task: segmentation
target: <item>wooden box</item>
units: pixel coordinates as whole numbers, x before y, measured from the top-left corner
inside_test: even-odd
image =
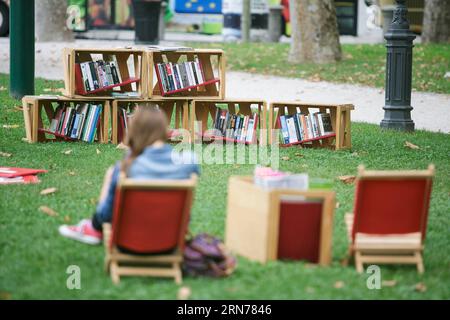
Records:
[[[249,259],[264,263],[268,261],[280,259],[305,260],[322,265],[329,265],[332,257],[332,243],[333,217],[335,205],[335,192],[328,190],[319,190],[301,191],[286,189],[266,190],[254,184],[252,177],[244,177],[232,176],[229,180],[225,240],[226,246],[233,252]]]
[[[63,59],[65,90],[64,95],[73,98],[93,97],[102,99],[113,98],[112,92],[124,93],[122,92],[133,92],[140,98],[147,98],[148,77],[147,70],[148,63],[147,59],[148,55],[144,50],[121,48],[114,49],[98,48],[65,48],[63,51]],[[79,69],[79,63],[94,61],[98,59],[111,61],[114,57],[116,58],[122,81],[120,83],[107,86],[91,91],[86,92],[77,81],[81,76],[81,69]]]
[[[131,111],[138,105],[144,106],[148,103],[155,103],[162,110],[166,113],[168,119],[169,125],[171,125],[173,135],[176,135],[176,129],[185,129],[187,133],[189,129],[189,101],[180,99],[178,100],[162,100],[150,99],[152,100],[144,99],[118,99],[112,101],[112,115],[111,128],[112,126],[111,139],[112,143],[117,144],[123,142],[120,136],[119,131],[120,124],[119,122],[121,109],[125,109],[125,111]],[[184,141],[190,141],[190,135],[182,136]]]
[[[284,115],[291,115],[300,112],[303,114],[308,115],[316,111],[329,113],[331,117],[331,123],[333,128],[334,134],[314,138],[295,143],[287,144],[279,144],[282,146],[291,146],[296,145],[333,148],[336,150],[343,149],[351,149],[351,124],[350,113],[355,107],[351,104],[331,104],[311,103],[299,101],[293,101],[291,102],[272,102],[269,107],[269,122],[268,126],[269,136],[269,143],[273,144],[279,142],[279,132],[273,130],[275,129],[281,129],[278,120],[279,116]]]
[[[266,102],[262,100],[240,99],[234,99],[216,100],[213,99],[209,100],[193,100],[191,105],[189,118],[191,135],[193,140],[202,138],[207,130],[213,128],[216,112],[218,108],[227,109],[232,114],[250,116],[255,112],[258,116],[258,121],[259,135],[257,135],[260,144],[266,144],[266,114],[267,106]],[[196,126],[196,121],[201,121],[201,127]],[[212,139],[217,139],[220,137],[215,137]],[[228,139],[224,138],[223,139],[228,141]]]
[[[156,99],[223,99],[225,96],[225,58],[222,50],[214,49],[194,49],[190,50],[180,50],[164,51],[154,50],[148,51],[148,58],[149,64],[148,68],[149,86],[148,90],[149,94],[149,98]],[[203,71],[204,82],[194,86],[187,86],[181,89],[164,91],[161,81],[161,75],[158,71],[158,64],[163,63],[170,63],[175,64],[190,61],[195,61],[197,58],[200,63]]]
[[[26,140],[31,143],[34,142],[59,141],[76,141],[76,140],[57,134],[50,132],[48,129],[55,114],[56,106],[63,104],[71,105],[85,103],[100,104],[102,108],[100,115],[99,126],[97,127],[95,141],[102,143],[107,143],[108,141],[109,120],[111,109],[110,100],[105,100],[90,98],[81,98],[73,99],[62,96],[25,96],[22,100],[26,136]]]

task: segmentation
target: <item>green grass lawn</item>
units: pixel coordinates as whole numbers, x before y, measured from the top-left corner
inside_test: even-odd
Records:
[[[263,265],[239,257],[236,273],[227,279],[185,278],[184,285],[192,289],[192,299],[437,299],[450,299],[450,221],[450,139],[449,135],[419,131],[409,134],[381,130],[375,125],[352,123],[353,150],[339,151],[287,148],[281,150],[279,155],[290,159],[280,162],[282,170],[308,173],[310,177],[331,179],[340,204],[335,213],[333,241],[333,261],[330,267],[324,268],[298,262],[273,262]],[[16,108],[21,102],[8,98],[8,90],[0,90],[0,152],[11,153],[11,157],[0,157],[0,165],[48,169],[48,173],[40,175],[41,184],[0,186],[0,298],[33,299],[175,299],[178,288],[172,280],[145,278],[123,278],[119,286],[114,286],[103,270],[104,247],[91,247],[60,237],[57,231],[58,226],[68,220],[73,223],[92,214],[106,168],[122,157],[123,152],[114,146],[82,143],[55,143],[29,144],[23,141],[24,133],[22,112]],[[343,267],[339,262],[345,255],[347,247],[343,214],[352,210],[354,187],[338,181],[337,176],[355,174],[357,165],[362,163],[372,169],[425,169],[430,162],[436,164],[436,177],[432,194],[425,254],[425,275],[419,276],[413,266],[396,266],[382,267],[382,280],[395,280],[397,285],[369,291],[366,286],[367,274],[358,275],[353,266]],[[227,179],[231,175],[247,175],[252,173],[254,165],[201,165],[202,172],[193,207],[190,228],[193,233],[206,232],[223,237],[226,208]],[[66,290],[66,268],[70,265],[81,266],[81,290]],[[44,88],[57,88],[62,86],[61,82],[36,80],[37,93],[43,93]],[[37,209],[45,204],[59,213],[57,217],[48,216]],[[45,196],[40,195],[40,190],[55,186],[58,192]],[[0,74],[0,87],[8,88],[8,77]],[[405,140],[420,146],[418,150],[404,148]],[[427,291],[421,292],[414,289],[419,282],[425,284]],[[343,288],[334,288],[337,281],[344,282]],[[70,155],[63,154],[67,150],[73,150]],[[18,125],[17,129],[4,125]]]
[[[227,66],[229,70],[250,72],[255,73],[300,78],[313,81],[329,81],[334,82],[360,84],[374,87],[383,88],[385,83],[386,48],[381,44],[374,45],[364,44],[355,45],[349,44],[342,45],[343,60],[335,64],[325,64],[321,65],[307,64],[293,65],[287,62],[289,51],[289,44],[247,43],[187,43],[192,47],[215,48],[223,48],[226,54]],[[413,50],[413,81],[412,86],[413,90],[443,93],[450,93],[450,79],[444,79],[444,74],[450,70],[450,45],[416,45]]]

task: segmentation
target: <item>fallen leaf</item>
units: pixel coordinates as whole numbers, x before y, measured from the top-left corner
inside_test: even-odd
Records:
[[[40,194],[42,195],[46,195],[51,194],[56,192],[57,190],[56,188],[52,187],[53,188],[48,188],[41,191]]]
[[[411,143],[412,142],[405,141],[405,142],[404,146],[411,149],[420,149],[419,146],[416,145]]]
[[[397,282],[396,280],[383,280],[382,283],[382,287],[392,287],[396,286]]]
[[[306,293],[311,294],[315,293],[315,289],[311,287],[306,287],[306,290],[305,288]]]
[[[351,153],[351,156],[358,157],[359,156],[358,152],[355,152]]]
[[[97,147],[96,151],[97,155],[100,154],[101,154],[101,152]]]
[[[21,127],[17,124],[12,124],[14,125],[4,125],[1,127],[8,129],[12,129]]]
[[[336,281],[334,284],[334,288],[339,289],[343,288],[345,284],[344,283],[343,281]]]
[[[69,171],[69,175],[73,176],[76,175],[75,171]]]
[[[306,168],[309,166],[306,164],[302,164],[301,167]]]
[[[58,213],[52,209],[46,206],[41,206],[40,205],[39,210],[48,215],[53,217],[58,216]]]
[[[63,154],[68,155],[70,155],[72,152],[72,150],[67,150],[63,152]]]
[[[7,292],[2,292],[4,291],[0,292],[0,300],[10,300],[11,298],[11,293]]]
[[[340,203],[338,202],[336,202],[335,207],[337,210],[340,206]]]
[[[284,156],[280,158],[284,161],[287,161],[291,158],[287,156]]]
[[[64,215],[64,222],[69,223],[71,220],[70,216],[66,215],[65,217]]]
[[[415,291],[420,292],[422,293],[427,291],[427,289],[426,285],[422,282],[421,282],[417,284],[416,283],[415,290]]]
[[[0,152],[0,156],[5,157],[11,157],[12,155],[12,154],[4,152]]]
[[[338,179],[344,183],[347,184],[351,184],[355,181],[356,177],[357,176],[351,175],[346,175],[342,176],[339,176]]]
[[[294,154],[295,156],[300,157],[304,157],[304,155],[298,152]]]
[[[128,150],[128,146],[124,145],[126,144],[120,143],[119,143],[116,148],[117,148],[117,149]]]
[[[191,289],[188,287],[184,286],[180,288],[177,293],[177,299],[180,300],[185,300],[189,299],[189,298],[191,294]]]
[[[26,138],[24,136],[21,140],[25,142],[29,142],[30,141]]]
[[[96,205],[97,203],[97,198],[92,198],[88,201],[93,205]]]
[[[8,89],[6,87],[2,86],[0,87],[0,91],[5,91]]]

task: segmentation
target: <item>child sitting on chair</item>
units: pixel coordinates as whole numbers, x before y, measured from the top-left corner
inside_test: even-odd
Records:
[[[156,108],[153,103],[144,107],[137,108],[131,120],[128,130],[127,140],[130,150],[124,160],[109,168],[105,175],[98,205],[92,219],[83,219],[76,225],[72,226],[64,225],[60,226],[59,231],[62,236],[93,245],[101,243],[102,239],[102,223],[111,222],[113,214],[113,206],[116,188],[120,171],[125,172],[128,177],[138,179],[189,179],[192,173],[199,174],[199,168],[195,161],[193,153],[178,153],[166,142],[168,135],[168,123],[165,114]]]

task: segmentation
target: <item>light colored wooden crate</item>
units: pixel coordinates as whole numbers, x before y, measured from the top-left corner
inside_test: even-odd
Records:
[[[189,100],[183,99],[158,100],[154,99],[117,99],[111,101],[112,107],[112,115],[111,128],[112,126],[111,139],[112,143],[117,144],[123,142],[118,140],[118,116],[119,108],[128,108],[134,105],[140,105],[144,106],[148,103],[153,103],[157,104],[159,108],[165,112],[167,116],[169,124],[174,120],[173,129],[183,129],[187,131],[189,130]],[[188,137],[182,137],[189,140],[190,136]]]
[[[24,96],[22,100],[26,139],[27,141],[31,143],[48,141],[44,132],[40,132],[38,128],[43,128],[44,124],[44,117],[47,117],[49,121],[54,117],[55,103],[79,103],[88,102],[101,104],[103,106],[101,116],[100,126],[97,131],[96,137],[98,142],[107,144],[108,140],[109,121],[111,110],[110,100],[89,98],[86,97],[73,99],[62,96]],[[61,138],[55,137],[54,141],[60,141],[65,139]]]
[[[148,98],[169,100],[172,99],[225,99],[225,88],[226,82],[225,77],[226,65],[225,56],[223,50],[215,49],[194,49],[192,50],[185,50],[167,51],[151,50],[147,52],[148,70],[147,69],[148,79]],[[168,95],[163,95],[160,89],[160,85],[156,73],[156,64],[170,62],[175,63],[187,61],[193,61],[196,56],[202,65],[204,75],[206,80],[218,79],[218,82],[184,91]]]
[[[300,196],[307,200],[312,199],[322,201],[322,211],[320,231],[319,265],[329,265],[331,261],[333,219],[335,204],[335,192],[328,190],[319,190],[301,191],[282,189],[268,191],[254,184],[251,177],[243,177],[233,176],[229,178],[225,240],[226,246],[233,252],[249,259],[263,263],[277,259],[280,211],[280,198],[286,196]]]
[[[350,114],[354,107],[352,104],[330,104],[314,103],[299,101],[281,102],[272,102],[269,106],[269,116],[268,125],[269,143],[272,144],[279,142],[279,132],[278,134],[273,130],[277,128],[277,122],[278,116],[292,114],[296,113],[300,111],[304,114],[309,114],[313,108],[322,112],[326,112],[330,113],[333,129],[336,135],[335,137],[323,139],[318,139],[312,142],[312,147],[323,147],[334,148],[335,150],[346,149],[351,149],[351,119]]]
[[[100,55],[107,58],[113,55],[116,56],[122,80],[130,78],[130,70],[128,64],[129,57],[132,59],[134,77],[139,78],[139,81],[135,83],[137,92],[139,93],[140,98],[148,98],[148,93],[147,89],[148,77],[147,69],[148,63],[148,55],[146,51],[137,49],[127,48],[117,48],[113,49],[101,48],[63,48],[63,61],[65,90],[64,95],[71,98],[83,98],[88,97],[100,99],[115,98],[111,96],[111,90],[98,92],[98,93],[82,95],[76,93],[75,76],[75,63],[80,62],[92,61],[92,55]],[[120,86],[120,92],[133,91],[131,84]]]
[[[267,104],[264,100],[250,99],[228,99],[220,100],[216,99],[200,100],[194,99],[191,104],[189,120],[190,124],[189,126],[193,141],[203,134],[204,132],[208,130],[208,122],[214,122],[216,111],[216,105],[220,104],[227,107],[231,114],[251,115],[255,112],[259,115],[258,125],[260,130],[259,139],[259,144],[266,144],[267,131],[266,111],[267,113]],[[195,121],[201,121],[201,128],[196,128]]]

